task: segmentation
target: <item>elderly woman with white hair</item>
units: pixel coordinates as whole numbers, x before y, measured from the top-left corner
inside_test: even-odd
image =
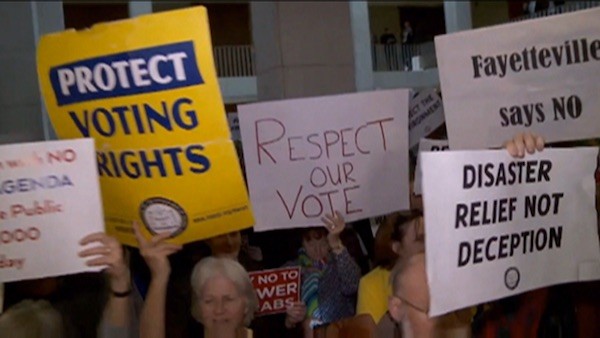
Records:
[[[206,257],[194,267],[191,278],[193,292],[192,307],[192,315],[204,326],[204,338],[241,338],[252,337],[251,331],[247,329],[258,307],[258,300],[247,272],[239,263],[229,258]],[[170,273],[170,267],[168,256],[180,250],[180,246],[165,242],[169,234],[157,235],[148,241],[141,234],[136,223],[134,227],[140,248],[140,252],[150,269],[152,277],[144,305],[142,311],[140,323],[140,338],[165,338],[165,309],[167,285]]]
[[[36,338],[40,337],[49,338],[62,338],[65,336],[61,314],[46,300],[25,300],[10,308],[7,312],[0,317],[0,336],[4,337],[5,333],[8,337],[17,338]]]

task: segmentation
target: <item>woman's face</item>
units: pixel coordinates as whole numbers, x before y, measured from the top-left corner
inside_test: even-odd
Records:
[[[303,237],[302,247],[305,249],[307,256],[313,260],[320,260],[324,259],[327,255],[329,251],[329,246],[326,235],[321,232],[311,230],[307,235]]]
[[[234,283],[227,277],[217,274],[208,280],[203,287],[200,299],[200,321],[204,326],[206,330],[217,332],[225,332],[233,330],[243,326],[246,309],[246,301]]]
[[[238,231],[233,232],[211,238],[206,241],[211,250],[212,256],[217,257],[224,257],[233,259],[237,261],[241,246],[242,242],[241,235],[242,234]]]

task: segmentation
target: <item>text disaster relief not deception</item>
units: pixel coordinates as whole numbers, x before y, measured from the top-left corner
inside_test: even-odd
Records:
[[[528,229],[508,234],[495,235],[470,241],[462,241],[459,244],[457,267],[509,258],[519,253],[526,254],[562,247],[563,225],[549,227],[539,227],[535,229]],[[548,160],[525,160],[508,163],[487,163],[475,165],[464,165],[463,170],[463,189],[483,189],[518,184],[530,184],[550,181],[550,172],[552,168],[552,162]],[[454,228],[458,230],[473,227],[498,225],[503,223],[512,222],[518,203],[518,197],[505,197],[492,200],[476,201],[468,203],[457,203]],[[561,199],[565,196],[562,192],[538,194],[524,196],[523,202],[525,219],[558,213]]]

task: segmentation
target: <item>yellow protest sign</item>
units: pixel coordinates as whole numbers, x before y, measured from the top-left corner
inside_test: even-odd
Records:
[[[249,227],[254,222],[243,177],[229,130],[214,66],[206,8],[195,7],[187,9],[160,13],[122,21],[99,24],[84,32],[71,30],[44,36],[40,39],[37,57],[39,79],[46,106],[59,138],[91,137],[95,139],[107,232],[129,245],[136,245],[131,226],[133,220],[139,220],[149,233],[172,232],[172,242],[185,243]]]

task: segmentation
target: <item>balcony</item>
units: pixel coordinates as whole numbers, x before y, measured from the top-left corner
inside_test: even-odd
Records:
[[[435,68],[437,65],[435,54],[435,46],[433,41],[417,44],[394,44],[390,45],[378,44],[373,44],[371,48],[373,71],[377,72],[394,71],[421,71],[426,69]]]
[[[439,85],[439,78],[433,41],[427,43],[406,45],[398,44],[389,45],[375,44],[370,45],[373,67],[375,88],[413,88],[435,86]],[[223,96],[225,103],[239,103],[257,101],[257,88],[255,72],[254,49],[252,45],[225,45],[223,46],[215,46],[213,50],[215,63]],[[581,10],[600,6],[600,1],[572,1],[565,4],[511,19],[510,22],[514,22]]]
[[[525,20],[532,19],[565,13],[570,12],[587,9],[595,7],[600,6],[600,1],[569,1],[562,5],[548,8],[534,13],[521,16],[515,18],[509,21],[512,22],[521,21]]]
[[[398,44],[392,45],[372,44],[371,49],[375,87],[380,88],[419,87],[435,86],[439,84],[436,65],[434,42],[406,45]],[[223,97],[225,103],[239,103],[257,101],[257,89],[255,69],[254,48],[250,45],[230,45],[228,46],[214,46],[213,51],[214,60]]]
[[[432,87],[440,85],[435,52],[435,46],[433,41],[429,41],[421,44],[395,44],[391,45],[375,44],[371,45],[371,51],[374,75],[374,84],[376,88],[384,89],[399,88],[417,88]]]
[[[257,101],[257,88],[255,72],[254,49],[252,45],[230,45],[228,46],[217,46],[213,47],[213,55],[218,78],[224,102],[231,104]]]
[[[254,49],[252,45],[235,45],[231,46],[216,46],[212,49],[218,76],[219,78],[236,77],[250,77],[255,76]]]
[[[435,51],[433,42],[406,45],[400,44],[387,45],[379,44],[375,44],[371,45],[372,55],[373,71],[403,71],[420,70],[427,68],[435,67]],[[254,49],[252,45],[233,45],[231,46],[217,46],[213,48],[213,53],[218,76],[220,78],[255,77]],[[413,57],[420,57],[425,60],[425,65],[421,64],[420,67],[413,67]]]

